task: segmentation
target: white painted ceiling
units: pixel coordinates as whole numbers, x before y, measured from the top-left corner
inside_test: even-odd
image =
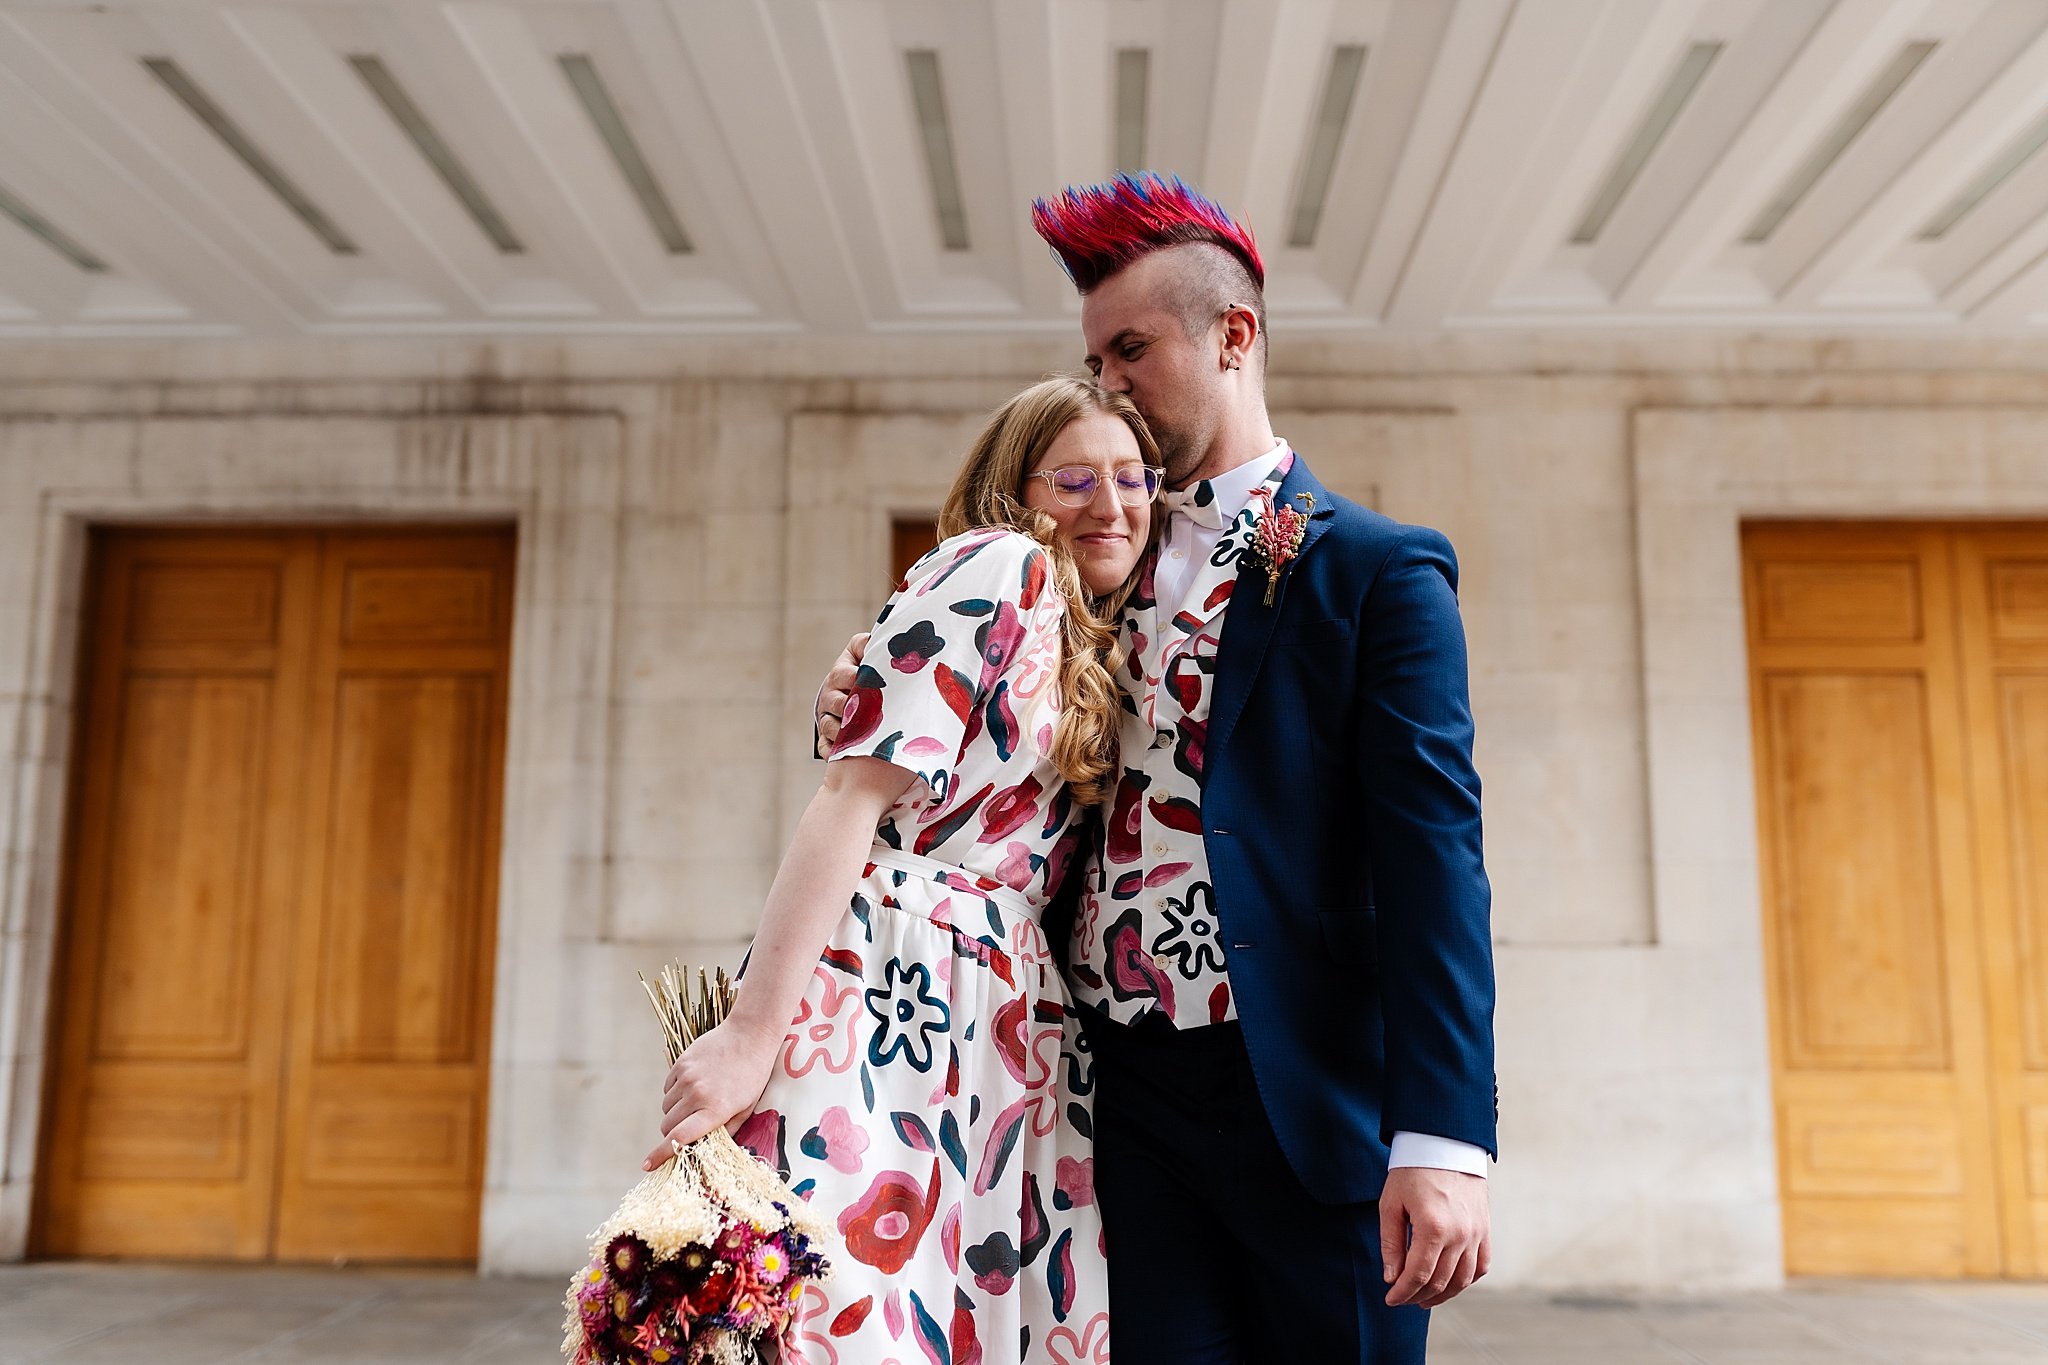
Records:
[[[1071,327],[1072,292],[1026,224],[1032,196],[1110,173],[1121,156],[1184,174],[1252,223],[1266,248],[1273,314],[1293,332],[1777,328],[2003,334],[2048,327],[2048,0],[463,0],[268,0],[0,0],[0,337],[603,334],[871,336],[907,332],[1025,333]],[[679,229],[666,235],[598,128],[607,98]],[[964,247],[944,242],[937,133],[952,151]],[[935,61],[944,126],[921,120],[913,69]],[[410,137],[397,108],[408,103],[431,133]],[[1358,71],[1349,103],[1331,74]],[[460,170],[436,171],[433,138]]]

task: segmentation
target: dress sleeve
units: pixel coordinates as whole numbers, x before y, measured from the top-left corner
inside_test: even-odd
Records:
[[[982,706],[1024,643],[1028,624],[1050,586],[1046,551],[1018,531],[983,531],[953,536],[919,561],[879,613],[829,757],[876,756],[915,775],[922,785],[905,794],[915,805],[946,800],[960,756],[983,727]]]

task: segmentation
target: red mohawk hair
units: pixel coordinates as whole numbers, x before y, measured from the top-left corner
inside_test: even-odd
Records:
[[[1124,173],[1104,184],[1068,187],[1052,198],[1035,200],[1032,210],[1033,229],[1049,244],[1078,291],[1084,294],[1144,256],[1162,248],[1189,243],[1208,243],[1225,249],[1243,265],[1257,285],[1263,290],[1263,263],[1251,231],[1234,221],[1220,206],[1179,179],[1151,172]]]

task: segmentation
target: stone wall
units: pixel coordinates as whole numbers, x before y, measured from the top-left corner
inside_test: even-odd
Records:
[[[21,1253],[34,1180],[85,525],[98,521],[513,518],[521,533],[483,1266],[494,1272],[566,1270],[653,1137],[658,1051],[632,977],[669,957],[735,960],[817,770],[806,758],[809,700],[820,671],[886,592],[889,517],[932,511],[979,416],[1020,384],[1073,360],[1063,338],[998,342],[213,346],[0,348],[0,1173],[0,1253]],[[1767,515],[2048,516],[2040,344],[1814,340],[1294,342],[1275,348],[1274,422],[1338,491],[1449,533],[1460,550],[1496,906],[1503,1161],[1494,1174],[1499,1281],[1526,1285],[1706,1290],[1781,1278],[1735,544],[1740,518]]]

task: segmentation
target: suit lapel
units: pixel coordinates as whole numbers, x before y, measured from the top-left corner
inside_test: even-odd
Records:
[[[1241,558],[1238,576],[1223,617],[1206,749],[1208,771],[1214,772],[1218,755],[1223,753],[1255,681],[1290,584],[1307,555],[1328,528],[1334,511],[1327,491],[1311,473],[1298,452],[1275,500],[1278,505],[1289,505],[1299,494],[1312,494],[1315,506],[1295,557],[1283,568],[1272,608],[1265,605],[1266,571]]]

